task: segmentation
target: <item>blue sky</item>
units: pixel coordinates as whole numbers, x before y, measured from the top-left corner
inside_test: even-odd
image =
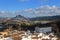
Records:
[[[33,1],[29,0],[24,1],[26,0],[23,1],[19,0],[0,0],[0,10],[7,10],[11,11],[18,10],[23,10],[27,8],[34,8],[40,6],[40,3],[36,0],[31,0]]]
[[[34,12],[30,13],[31,10],[35,10],[37,8],[41,6],[45,6],[48,5],[49,7],[53,7],[54,6],[55,8],[60,7],[60,0],[0,0],[0,11],[1,13],[0,13],[0,16],[2,16],[2,17],[13,17],[19,14],[20,14],[26,17],[35,17],[38,16],[37,14],[39,13],[35,14]],[[39,16],[47,16],[47,14],[43,15],[44,13],[39,14]],[[31,9],[30,11],[25,13],[24,10],[28,9],[28,10]],[[49,14],[48,15],[57,15],[57,14],[53,14],[53,13]],[[17,10],[19,13],[15,13]],[[23,11],[21,12],[21,11]],[[19,12],[20,11],[20,12]],[[23,12],[23,13],[22,12]],[[59,15],[59,14],[58,14]]]

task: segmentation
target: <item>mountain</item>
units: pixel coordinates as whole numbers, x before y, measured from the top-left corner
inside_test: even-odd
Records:
[[[15,17],[11,18],[11,20],[16,21],[27,21],[28,19],[23,16],[19,15],[18,15]]]
[[[18,15],[15,17],[11,18],[11,20],[16,21],[37,21],[35,20],[39,21],[43,21],[43,20],[47,21],[50,20],[48,21],[53,20],[60,20],[60,15],[52,16],[45,16],[41,17],[29,18],[25,18],[24,16]]]
[[[60,20],[60,15],[55,15],[57,16],[48,16],[40,17],[30,18],[31,21],[37,21],[35,20],[39,21],[48,20]]]
[[[25,18],[24,16],[18,15],[16,17],[10,18],[6,18],[0,17],[0,22],[6,21],[13,22],[24,21],[22,22],[27,21],[45,21],[56,20],[60,20],[60,15],[52,16],[45,16],[41,17],[29,18]]]

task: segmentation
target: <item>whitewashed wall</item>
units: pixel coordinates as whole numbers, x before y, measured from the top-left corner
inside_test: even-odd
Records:
[[[38,32],[45,32],[43,33],[47,32],[51,32],[52,31],[52,27],[45,27],[41,28],[39,27],[35,27],[35,31]]]

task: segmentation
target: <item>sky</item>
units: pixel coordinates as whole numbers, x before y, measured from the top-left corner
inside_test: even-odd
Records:
[[[21,15],[27,17],[34,17],[43,16],[47,16],[60,15],[60,0],[0,0],[0,17],[13,17],[20,14]]]

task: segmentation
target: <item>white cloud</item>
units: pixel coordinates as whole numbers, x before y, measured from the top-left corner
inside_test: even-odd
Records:
[[[8,12],[9,11],[0,11],[0,17],[7,17],[9,15]]]
[[[35,13],[38,17],[39,13],[41,16],[41,14],[45,16],[49,16],[56,15],[60,15],[60,9],[57,7],[53,5],[54,6],[41,6],[40,8],[34,9],[36,10]]]
[[[6,11],[0,11],[0,14],[5,15],[7,15],[8,12]]]
[[[41,6],[34,9],[32,8],[23,10],[23,13],[34,13],[35,16],[51,16],[56,15],[60,15],[60,9],[54,5],[53,6],[45,5],[46,6]]]
[[[32,15],[33,17],[33,15],[38,16],[51,16],[56,15],[60,15],[60,8],[55,6],[56,5],[51,6],[47,5],[46,6],[42,6],[35,8],[31,8],[20,11],[20,10],[10,12],[6,11],[0,11],[0,16],[11,16],[16,15],[14,16],[21,14],[25,15],[24,16],[28,15]],[[10,15],[10,13],[11,13],[11,14]]]

